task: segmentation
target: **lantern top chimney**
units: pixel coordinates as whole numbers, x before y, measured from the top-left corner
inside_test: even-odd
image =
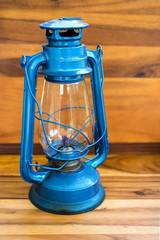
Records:
[[[59,19],[51,20],[51,21],[40,24],[39,27],[43,29],[46,29],[46,36],[48,43],[49,46],[62,47],[73,47],[81,45],[82,32],[83,28],[89,27],[88,26],[89,24],[80,21],[78,20],[83,20],[83,18],[76,18],[62,17]]]
[[[83,20],[83,18],[79,17],[61,17],[61,18],[53,20],[46,22],[43,23],[39,25],[40,28],[45,29],[57,30],[59,29],[63,30],[68,29],[80,29],[88,27],[89,24],[79,21],[79,20]]]

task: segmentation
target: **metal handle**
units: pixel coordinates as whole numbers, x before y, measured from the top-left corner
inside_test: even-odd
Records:
[[[38,70],[39,66],[46,63],[46,59],[44,54],[43,53],[39,53],[31,57],[22,56],[21,63],[22,68],[25,70],[24,85],[23,107],[22,130],[21,143],[20,164],[20,171],[22,178],[26,181],[30,183],[39,183],[43,181],[47,176],[49,173],[48,171],[38,172],[34,171],[31,166],[32,162],[33,150],[34,128],[35,114],[35,102],[31,95],[30,90],[31,90],[35,97],[36,96],[37,82],[37,78]],[[29,87],[31,88],[29,91]]]
[[[103,92],[102,85],[101,76],[103,76],[103,68],[99,66],[102,64],[101,57],[102,59],[102,51],[100,47],[98,46],[96,51],[88,50],[87,51],[87,55],[88,65],[92,68],[92,72],[90,73],[93,101],[94,106],[95,118],[96,123],[95,124],[95,141],[105,132],[104,136],[103,137],[95,146],[95,152],[98,153],[95,157],[87,162],[87,164],[91,165],[92,167],[96,168],[104,162],[107,157],[109,148],[108,141],[107,127],[105,114],[105,110]]]

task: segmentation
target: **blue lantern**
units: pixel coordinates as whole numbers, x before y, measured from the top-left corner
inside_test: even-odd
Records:
[[[82,34],[83,28],[89,27],[87,23],[81,22],[82,18],[61,18],[40,24],[40,28],[46,29],[46,35],[48,43],[42,47],[42,52],[30,57],[23,55],[21,61],[21,65],[24,70],[24,90],[23,111],[22,130],[21,149],[20,170],[22,178],[26,181],[32,184],[29,194],[29,198],[34,205],[44,211],[61,214],[76,214],[89,211],[100,205],[104,199],[105,194],[104,189],[99,180],[100,176],[96,168],[106,160],[108,152],[108,142],[103,93],[103,85],[104,79],[102,61],[102,51],[99,45],[95,51],[86,49],[85,45],[81,43]],[[36,117],[39,121],[38,128],[38,136],[44,152],[48,160],[46,164],[42,165],[32,163],[34,131],[34,123]],[[36,98],[37,76],[38,73],[45,75],[42,95],[41,104],[40,106]],[[85,74],[90,74],[90,80],[92,91],[93,103],[94,109],[91,108],[85,78]],[[86,156],[93,145],[95,149],[95,156],[90,159]],[[38,111],[35,112],[35,107],[37,103]],[[33,166],[35,166],[37,170],[33,170]]]

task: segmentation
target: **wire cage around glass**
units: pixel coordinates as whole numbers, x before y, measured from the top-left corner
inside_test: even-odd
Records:
[[[56,159],[61,160],[76,160],[83,157],[88,153],[90,146],[93,142],[94,136],[94,123],[93,116],[94,112],[91,106],[84,76],[70,77],[67,83],[67,77],[63,77],[63,80],[58,79],[51,77],[46,77],[44,81],[41,102],[41,106],[42,120],[39,114],[39,110],[36,114],[36,118],[40,120],[38,124],[38,136],[39,140],[44,152],[48,158]]]

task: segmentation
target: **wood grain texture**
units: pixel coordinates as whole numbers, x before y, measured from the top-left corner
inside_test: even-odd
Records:
[[[149,154],[142,154],[138,155],[109,155],[107,159],[103,164],[103,165],[98,168],[100,172],[101,176],[106,177],[110,176],[121,177],[126,177],[130,176],[134,177],[139,176],[146,176],[150,177],[155,176],[159,176],[160,172],[160,154],[153,154],[155,155]],[[6,180],[8,175],[9,176],[15,177],[20,176],[19,168],[20,156],[18,155],[0,155],[0,176],[6,176]],[[34,155],[33,158],[33,162],[37,162],[41,164],[45,164],[47,161],[45,156],[41,155]],[[89,155],[89,157],[93,157],[93,155]]]
[[[128,235],[120,234],[113,235],[109,234],[103,234],[99,235],[97,234],[91,235],[87,234],[83,234],[83,240],[136,240],[134,239],[143,240],[159,240],[159,235],[157,234],[133,234]],[[53,240],[54,238],[57,240],[69,240],[67,239],[73,240],[77,240],[81,239],[79,235],[62,234],[60,235],[55,234],[51,234],[49,235],[37,235],[39,236],[33,235],[29,235],[25,236],[23,235],[17,236],[19,235],[3,236],[5,235],[1,236],[1,239],[3,240],[45,240]]]
[[[159,96],[160,86],[160,72],[159,68],[160,50],[160,0],[131,0],[127,1],[121,0],[76,0],[45,0],[26,1],[0,0],[0,24],[1,28],[0,45],[0,87],[1,91],[0,98],[0,143],[20,143],[23,89],[23,72],[19,64],[22,53],[32,55],[41,51],[41,45],[46,43],[45,32],[37,27],[40,23],[63,16],[78,17],[82,16],[90,25],[88,29],[84,30],[83,41],[88,48],[95,49],[97,44],[103,45],[103,58],[105,78],[104,91],[109,137],[111,143],[124,144],[122,143],[132,144],[132,148],[127,148],[133,153],[137,149],[133,143],[160,143],[160,100]],[[49,240],[53,239],[60,240],[136,240],[159,240],[160,202],[160,154],[144,155],[110,155],[105,163],[99,169],[101,176],[101,181],[105,188],[106,198],[102,205],[95,210],[91,212],[74,216],[61,216],[40,211],[31,204],[28,199],[28,192],[30,185],[21,179],[19,171],[19,155],[0,156],[0,240]],[[43,79],[39,78],[37,99],[40,100]],[[44,156],[35,155],[33,161],[44,162]],[[38,142],[37,136],[34,143]]]
[[[13,235],[19,233],[19,235],[24,234],[29,235],[31,234],[36,235],[40,235],[40,230],[44,235],[48,235],[56,233],[57,234],[74,234],[79,235],[80,239],[82,234],[90,234],[91,236],[94,234],[100,234],[98,235],[105,234],[115,234],[118,232],[125,234],[143,234],[144,232],[147,234],[157,234],[158,236],[159,228],[160,227],[151,227],[145,226],[141,227],[137,226],[123,226],[125,227],[119,226],[108,226],[106,229],[101,226],[96,225],[96,226],[89,225],[71,224],[64,225],[63,228],[62,227],[61,225],[40,225],[35,225],[33,228],[33,225],[15,225],[17,224],[12,225],[8,225],[4,224],[1,233],[4,234],[9,235]],[[63,230],[63,232],[62,233],[62,228]]]
[[[19,62],[22,54],[31,55],[41,51],[41,44],[46,43],[45,34],[38,26],[40,23],[54,18],[58,18],[62,16],[75,17],[83,16],[85,21],[90,24],[89,28],[84,30],[83,43],[87,44],[88,48],[95,49],[97,44],[102,44],[104,54],[103,58],[105,78],[104,91],[109,138],[110,143],[137,143],[160,142],[160,101],[159,97],[160,83],[159,56],[160,48],[160,0],[132,0],[128,1],[118,0],[102,0],[98,1],[92,0],[88,0],[84,1],[80,0],[75,1],[71,0],[67,1],[59,0],[54,1],[50,0],[21,1],[5,0],[0,1],[0,24],[1,28],[0,45],[0,74],[1,78],[0,87],[2,90],[0,96],[0,143],[20,143],[21,127],[23,84],[23,77],[24,73],[20,67]],[[42,87],[42,78],[40,79],[38,88],[41,93]],[[38,94],[38,100],[40,100],[40,93]],[[37,136],[34,142],[38,142]]]
[[[110,155],[103,166],[99,168],[101,177],[101,181],[106,190],[106,195],[107,199],[160,199],[159,185],[160,187],[160,160],[159,162],[160,155],[119,156]],[[0,199],[11,199],[9,198],[18,199],[24,199],[28,198],[28,193],[30,185],[26,183],[20,178],[19,167],[19,156],[11,155],[0,156],[0,184]],[[41,155],[35,155],[33,161],[39,161],[37,162],[43,164],[46,162],[45,158]]]
[[[136,235],[138,234],[131,235],[127,235],[127,239],[125,235],[119,235],[119,234],[115,236],[106,234],[102,235],[95,234],[93,235],[84,234],[83,237],[84,240],[91,240],[89,239],[96,240],[118,240],[116,239],[123,240],[134,240],[138,238],[140,240],[153,240],[158,239],[158,234],[157,236],[155,235],[150,234],[148,235]],[[53,238],[56,238],[56,240],[69,240],[67,239],[74,240],[78,240],[80,239],[79,236],[71,235],[67,234],[69,235],[61,234],[63,235],[54,235],[50,234],[52,235],[39,235],[37,236],[33,235],[23,236],[25,235],[17,236],[19,235],[5,236],[1,236],[1,239],[4,240],[16,240],[37,240],[53,240]]]
[[[111,79],[105,79],[104,88],[104,95],[106,106],[106,112],[108,127],[109,141],[112,142],[159,142],[160,138],[160,106],[159,89],[160,91],[159,78],[154,78],[152,80],[149,78],[138,79],[140,78],[126,78],[125,83],[123,78],[113,78]],[[6,89],[0,94],[1,110],[0,108],[1,113],[0,117],[1,121],[0,142],[3,143],[20,143],[21,135],[22,108],[23,82],[23,78],[13,78],[3,77],[4,82],[1,80],[0,87]],[[40,102],[40,100],[42,85],[42,81],[39,82],[37,97]],[[37,134],[35,134],[35,142],[38,142]],[[130,91],[131,87],[133,91]]]
[[[143,209],[145,209],[147,218],[141,215],[141,211],[142,207],[141,204],[142,200],[129,200],[131,201],[123,200],[108,200],[104,201],[102,206],[95,211],[90,212],[86,217],[74,216],[64,216],[48,214],[42,212],[37,209],[27,200],[10,200],[6,199],[4,202],[3,198],[0,202],[0,207],[1,217],[0,224],[6,224],[10,221],[10,224],[32,224],[39,225],[43,224],[44,226],[51,225],[54,221],[56,225],[63,225],[73,223],[71,224],[88,225],[94,225],[96,218],[96,224],[101,226],[103,218],[105,224],[109,226],[118,225],[117,223],[121,221],[121,224],[125,225],[129,224],[133,226],[137,224],[136,221],[139,220],[139,226],[157,226],[158,218],[158,210],[160,202],[159,200],[148,200],[144,201]],[[121,215],[123,211],[123,220]],[[23,214],[27,215],[23,218]]]
[[[0,3],[2,7],[1,14],[3,35],[1,39],[6,40],[30,42],[37,42],[41,43],[44,37],[37,27],[37,25],[49,19],[58,18],[66,15],[70,17],[74,16],[78,17],[83,15],[86,21],[91,25],[87,32],[85,31],[86,44],[98,44],[100,40],[102,45],[124,45],[145,46],[143,45],[152,46],[159,46],[159,41],[160,37],[159,30],[159,25],[160,19],[159,14],[160,2],[155,0],[153,1],[146,0],[140,1],[105,1],[81,1],[81,0],[75,3],[71,0],[66,2],[62,1],[53,1],[49,0],[44,3],[43,1],[35,1],[34,5],[30,0],[26,4],[22,4],[19,0],[14,5],[14,1]],[[10,21],[13,23],[13,32],[9,31]],[[5,7],[9,4],[9,8]],[[30,38],[30,34],[34,37]],[[103,31],[103,38],[101,37]],[[24,33],[24,27],[26,30]],[[14,34],[15,30],[17,34]]]
[[[160,90],[159,79],[142,78],[142,80],[138,78],[126,78],[125,83],[123,78],[114,78],[110,79],[105,79],[104,88],[104,97],[106,105],[106,113],[108,126],[109,142],[142,142],[159,142],[160,138],[160,103],[159,92]],[[22,108],[23,82],[23,78],[13,78],[3,77],[4,82],[1,81],[0,87],[7,89],[0,94],[1,109],[1,113],[0,117],[1,121],[0,142],[3,143],[20,143],[21,135]],[[40,102],[40,100],[42,85],[42,81],[39,82],[37,97]],[[35,142],[38,142],[37,134],[35,134]],[[131,87],[133,91],[130,91]]]
[[[109,146],[109,154],[117,154],[121,155],[136,154],[160,154],[160,143],[117,143],[111,143],[110,141]],[[13,154],[11,155],[16,155],[20,153],[21,144],[19,143],[0,143],[0,155],[8,155]],[[43,155],[44,153],[41,145],[39,144],[41,143],[34,143],[33,150],[33,156],[34,154],[39,155],[37,154]],[[95,151],[94,147],[91,147],[89,154],[93,155],[95,152]]]
[[[160,217],[159,213],[160,207],[160,165],[159,161],[160,155],[148,155],[128,156],[110,155],[104,165],[99,168],[102,183],[105,188],[106,193],[106,197],[103,203],[95,210],[84,214],[67,216],[50,214],[39,210],[32,205],[28,199],[28,193],[30,185],[22,180],[19,174],[19,156],[6,155],[0,157],[0,239],[5,240],[35,240],[40,239],[49,240],[53,239],[60,240],[70,239],[75,240],[83,239],[88,240],[133,240],[137,239],[144,240],[159,240],[159,223]],[[44,161],[42,155],[38,155],[33,158],[39,162]]]
[[[159,61],[159,55],[160,47],[151,47],[135,46],[137,47],[129,46],[106,46],[102,46],[103,50],[103,59],[104,71],[107,82],[111,78],[120,78],[124,81],[124,78],[136,78],[140,81],[146,80],[142,78],[160,78]],[[20,60],[23,53],[27,55],[32,55],[37,53],[41,51],[41,44],[35,44],[34,45],[28,44],[22,44],[24,43],[19,44],[11,42],[6,41],[5,43],[0,43],[1,52],[0,61],[0,73],[2,77],[23,77],[24,73],[20,66]],[[96,49],[96,45],[87,45],[87,48],[94,50]],[[45,41],[42,43],[46,43],[46,39]]]
[[[106,193],[106,199],[142,199],[140,200],[149,199],[159,199],[160,197],[160,177],[158,176],[153,177],[151,176],[147,177],[143,176],[143,177],[130,176],[122,177],[124,176],[114,177],[110,176],[102,176],[101,178],[101,182],[105,189]],[[0,177],[0,198],[3,199],[28,199],[28,192],[30,188],[30,185],[24,182],[21,178],[22,177],[6,177],[2,176],[4,177]]]

